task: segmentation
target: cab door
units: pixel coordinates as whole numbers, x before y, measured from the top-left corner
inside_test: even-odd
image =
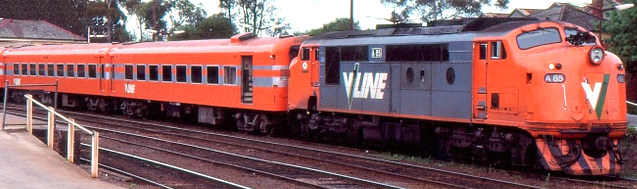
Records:
[[[473,120],[483,120],[487,119],[487,82],[488,52],[489,42],[474,42],[473,65],[473,87],[472,91],[473,97]]]

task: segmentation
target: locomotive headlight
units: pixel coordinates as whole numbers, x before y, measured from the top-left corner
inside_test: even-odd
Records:
[[[592,64],[597,65],[601,64],[602,61],[604,57],[605,56],[604,51],[601,47],[593,47],[589,52],[589,57]]]
[[[549,70],[551,70],[555,69],[555,64],[549,64],[549,67],[548,65]]]

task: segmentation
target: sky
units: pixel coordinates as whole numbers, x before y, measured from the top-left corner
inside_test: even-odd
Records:
[[[349,18],[350,10],[350,1],[344,0],[276,0],[275,5],[279,9],[278,16],[285,18],[285,23],[290,23],[293,31],[287,31],[291,33],[295,31],[303,32],[308,30],[315,29],[338,18],[346,17]],[[360,23],[361,29],[371,29],[375,28],[376,24],[392,24],[380,18],[389,18],[394,8],[391,6],[385,6],[378,0],[354,0],[354,20]],[[546,9],[555,2],[589,3],[593,0],[509,0],[508,9],[504,10],[496,8],[484,8],[482,12],[489,13],[509,13],[516,8]],[[194,4],[202,3],[209,16],[220,12],[218,0],[189,0]],[[126,28],[137,28],[134,26]],[[130,21],[128,24],[135,23]]]
[[[286,22],[291,24],[294,31],[304,31],[318,28],[327,23],[337,18],[345,17],[349,18],[350,10],[350,1],[344,0],[276,0],[276,5],[280,10],[278,15],[284,17]],[[378,18],[389,18],[394,8],[391,6],[386,7],[378,0],[354,0],[354,20],[360,22],[362,29],[368,29],[375,28],[375,24],[389,24],[391,23]],[[546,9],[555,2],[589,3],[593,0],[510,0],[507,10],[500,10],[496,8],[487,8],[482,11],[489,13],[509,13],[516,8]],[[209,15],[215,14],[219,12],[217,0],[190,0],[193,4],[203,3],[205,9]]]

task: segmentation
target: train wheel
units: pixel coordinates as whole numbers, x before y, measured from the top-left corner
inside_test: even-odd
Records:
[[[137,107],[136,112],[137,117],[144,119],[147,119],[149,114],[148,109],[146,105],[142,105]]]

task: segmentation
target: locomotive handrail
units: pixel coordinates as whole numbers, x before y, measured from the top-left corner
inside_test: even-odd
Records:
[[[637,107],[637,103],[632,102],[628,101],[626,101],[627,104]]]
[[[72,163],[74,162],[75,132],[75,126],[92,136],[91,168],[91,176],[96,179],[98,175],[98,164],[99,142],[99,133],[96,131],[91,131],[82,126],[78,124],[72,119],[64,116],[55,111],[53,107],[48,107],[34,99],[31,94],[25,94],[24,96],[27,100],[27,115],[27,119],[26,124],[28,132],[32,135],[33,123],[33,103],[47,110],[48,114],[47,122],[48,127],[47,144],[51,150],[53,148],[55,124],[55,116],[59,117],[68,123],[67,138],[67,160]]]

